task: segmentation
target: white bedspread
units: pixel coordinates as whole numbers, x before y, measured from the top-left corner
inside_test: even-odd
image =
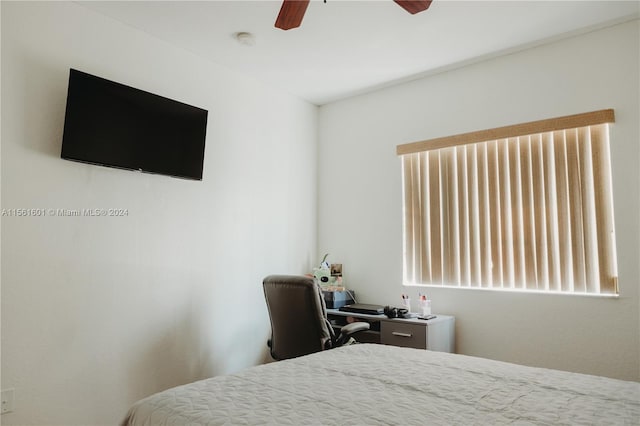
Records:
[[[132,407],[123,425],[302,425],[306,424],[341,425],[408,425],[537,424],[640,425],[640,383],[523,366],[466,356],[372,344],[356,344],[295,359],[253,367],[237,374],[217,377],[170,389],[139,401]]]

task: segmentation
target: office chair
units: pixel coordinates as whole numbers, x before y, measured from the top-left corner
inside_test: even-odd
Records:
[[[348,341],[354,333],[369,329],[370,325],[365,322],[355,322],[342,327],[338,336],[335,335],[333,328],[327,319],[325,302],[320,288],[315,278],[304,276],[280,275],[270,275],[263,279],[263,288],[271,323],[272,333],[268,344],[272,358],[279,360],[292,358],[341,346]]]

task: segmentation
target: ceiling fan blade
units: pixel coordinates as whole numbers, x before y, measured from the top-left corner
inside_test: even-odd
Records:
[[[394,0],[397,4],[404,8],[407,11],[412,14],[415,14],[427,10],[432,2],[432,0]]]
[[[285,30],[296,28],[300,26],[307,8],[311,0],[284,0],[275,24],[275,27]]]

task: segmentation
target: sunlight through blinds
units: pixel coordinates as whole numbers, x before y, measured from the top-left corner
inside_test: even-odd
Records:
[[[404,212],[404,283],[479,288],[600,294],[618,294],[608,124],[614,121],[613,109],[594,112],[397,146],[402,163]]]

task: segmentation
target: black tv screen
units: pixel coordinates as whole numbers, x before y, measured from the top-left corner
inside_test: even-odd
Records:
[[[118,168],[136,170],[202,181],[207,117],[206,110],[98,77],[71,68],[70,72],[61,156],[64,159]]]

